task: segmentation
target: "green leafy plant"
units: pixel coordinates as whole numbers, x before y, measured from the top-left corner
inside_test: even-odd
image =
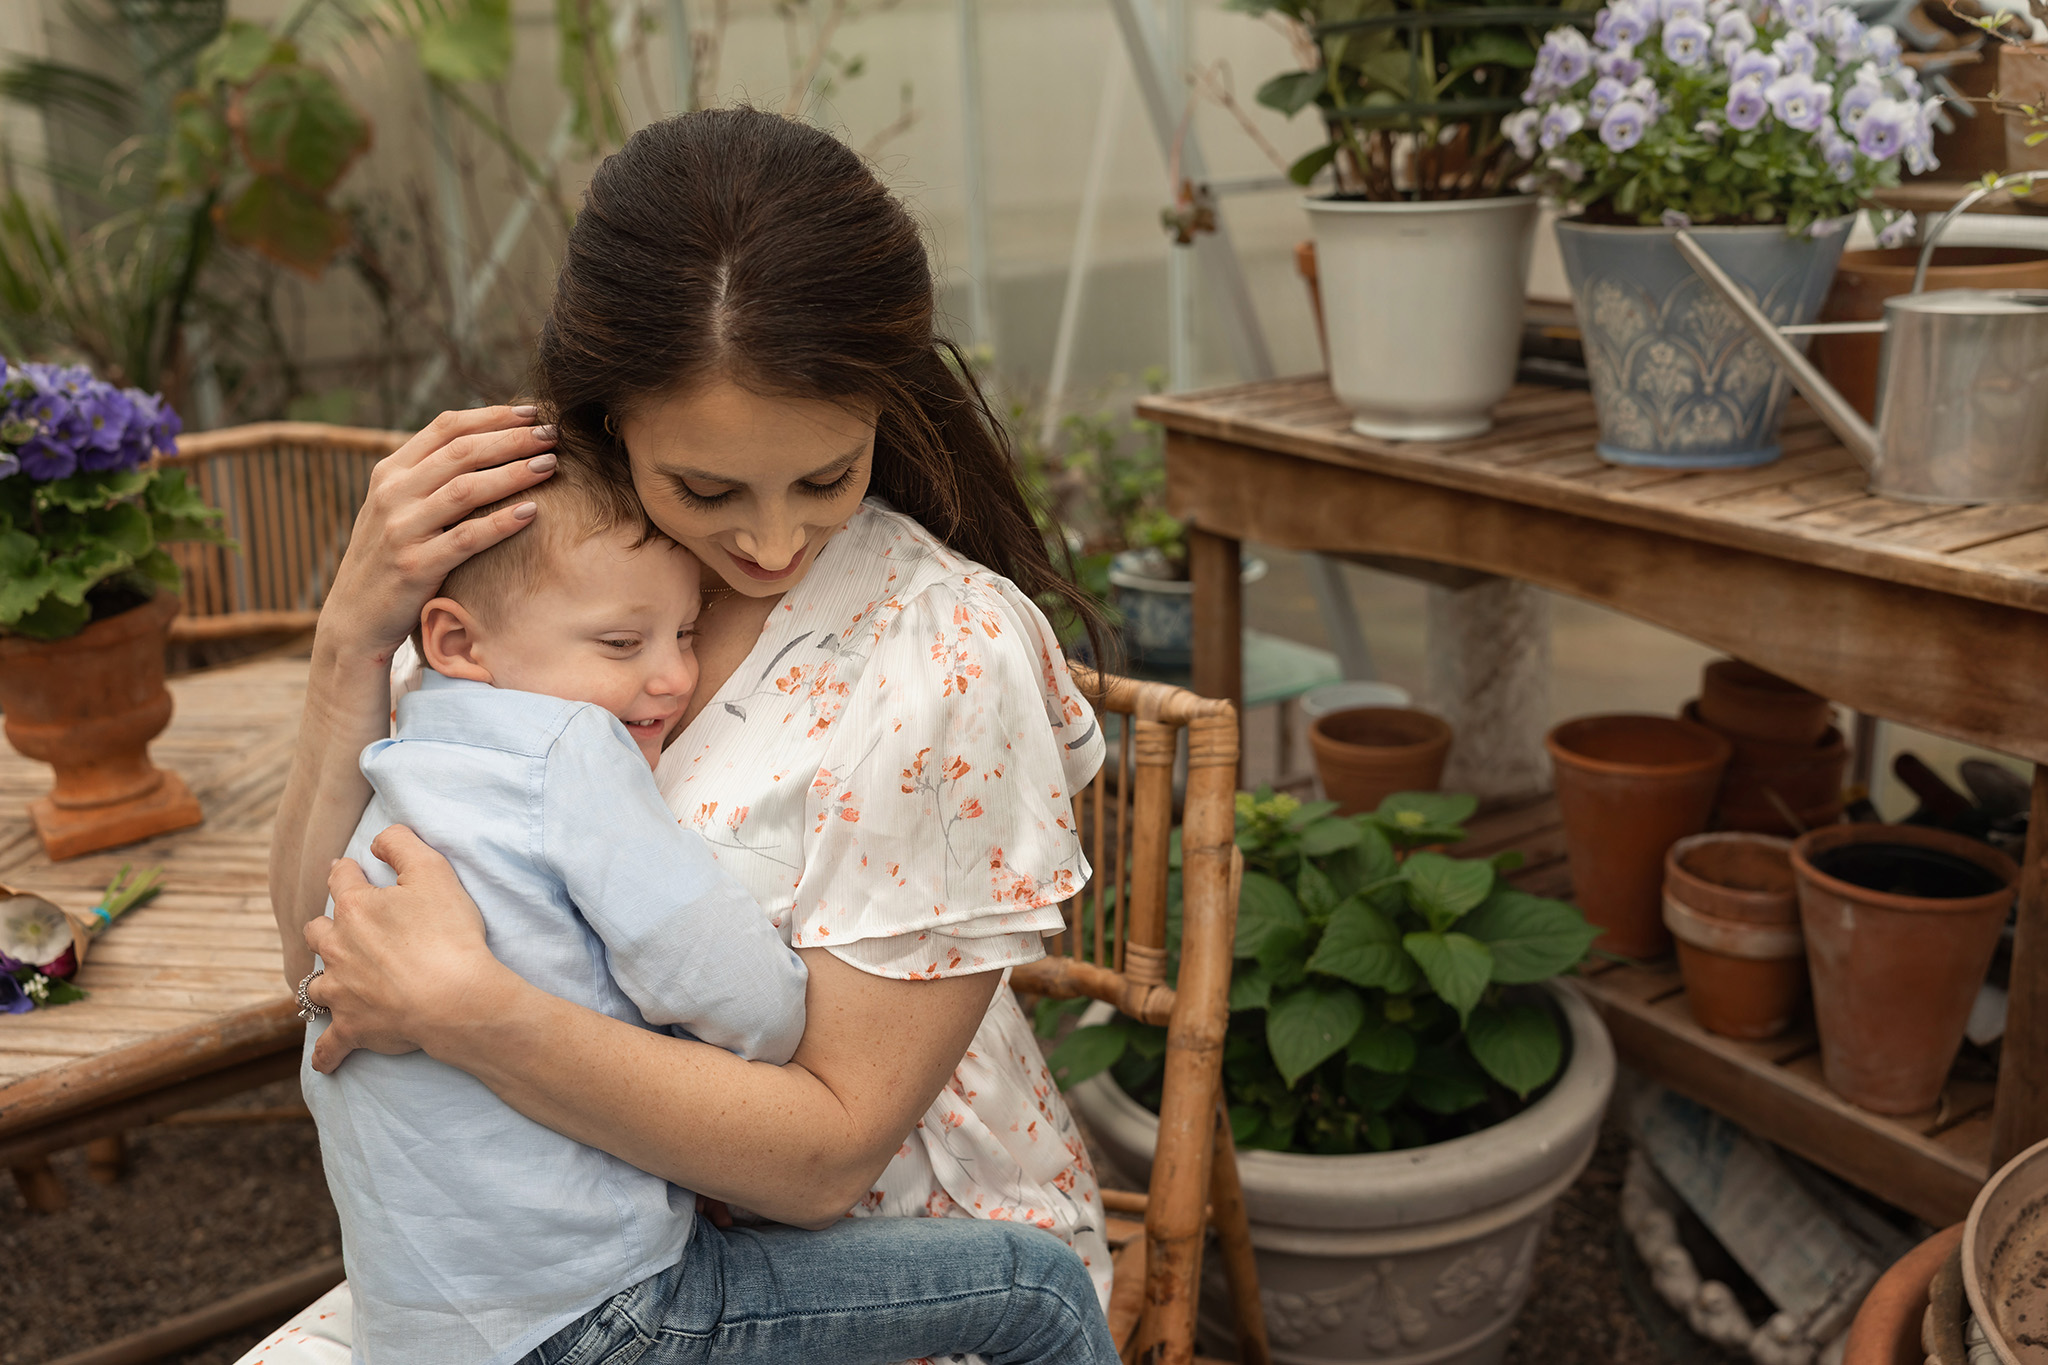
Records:
[[[1102,409],[1069,413],[1052,427],[1049,441],[1041,434],[1039,414],[1028,404],[1015,402],[1007,415],[1020,475],[1045,533],[1073,549],[1082,584],[1100,599],[1107,599],[1109,562],[1122,551],[1142,551],[1159,577],[1185,578],[1187,570],[1186,528],[1165,507],[1166,481],[1162,430],[1157,424]],[[1156,372],[1146,375],[1148,389],[1156,393],[1164,379]]]
[[[1537,985],[1576,966],[1597,933],[1574,906],[1516,890],[1501,879],[1520,858],[1462,859],[1444,854],[1476,807],[1471,797],[1433,793],[1395,794],[1372,813],[1343,818],[1332,801],[1307,804],[1264,790],[1237,796],[1237,843],[1246,865],[1239,905],[1223,1079],[1234,1137],[1242,1147],[1338,1154],[1419,1146],[1490,1125],[1515,1113],[1559,1072],[1566,1048],[1559,1017]],[[1128,1093],[1155,1109],[1164,1068],[1165,1030],[1122,1017],[1076,1029],[1052,1053],[1048,1064],[1063,1087],[1107,1070]],[[1050,1035],[1073,1002],[1046,1003],[1039,1013],[1040,1033]],[[1169,953],[1178,950],[1178,871],[1170,881]]]
[[[1227,7],[1269,19],[1284,28],[1302,61],[1302,69],[1274,76],[1257,91],[1257,102],[1291,117],[1314,106],[1328,131],[1327,141],[1292,164],[1288,174],[1304,186],[1326,167],[1333,168],[1338,193],[1378,200],[1471,198],[1507,194],[1530,161],[1503,132],[1503,118],[1518,110],[1542,31],[1570,11],[1592,9],[1594,0],[1504,1],[1448,7],[1419,0],[1228,0]]]

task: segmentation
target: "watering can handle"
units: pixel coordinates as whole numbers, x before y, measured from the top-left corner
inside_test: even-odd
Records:
[[[2031,187],[2040,176],[2048,175],[2048,171],[2027,171],[2007,175],[1979,185],[1957,201],[1955,205],[1938,219],[1928,233],[1919,258],[1910,292],[1916,294],[1922,292],[1933,253],[1941,236],[1960,215],[1990,194],[2023,181]]]

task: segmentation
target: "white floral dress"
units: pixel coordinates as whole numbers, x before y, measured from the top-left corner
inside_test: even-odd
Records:
[[[915,521],[870,500],[824,548],[806,577],[778,603],[749,656],[663,757],[656,775],[672,809],[703,836],[795,947],[823,947],[861,971],[906,980],[1006,969],[1044,956],[1043,937],[1063,928],[1059,907],[1090,875],[1072,820],[1070,794],[1093,778],[1105,751],[1096,718],[1075,691],[1053,633],[1038,609],[1009,581],[953,553]],[[1044,1065],[1031,1029],[1009,990],[999,989],[963,1060],[855,1213],[1028,1220],[1076,1246],[1106,1300],[1110,1272],[1098,1186],[1078,1131]]]

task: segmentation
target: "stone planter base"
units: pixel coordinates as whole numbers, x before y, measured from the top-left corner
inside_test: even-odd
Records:
[[[1393,1365],[1496,1365],[1530,1286],[1534,1260],[1554,1201],[1579,1175],[1592,1153],[1616,1071],[1612,1043],[1593,1009],[1569,987],[1551,986],[1572,1038],[1566,1070],[1543,1098],[1505,1124],[1429,1147],[1378,1154],[1324,1156],[1248,1151],[1238,1154],[1274,1359],[1284,1365],[1387,1362]],[[1140,1182],[1148,1176],[1158,1120],[1102,1075],[1069,1091],[1069,1098],[1119,1172]],[[1220,1269],[1209,1267],[1201,1322],[1212,1347],[1226,1354],[1232,1339]]]

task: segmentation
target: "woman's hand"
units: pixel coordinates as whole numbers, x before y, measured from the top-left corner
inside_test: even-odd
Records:
[[[420,612],[451,569],[472,555],[518,531],[533,518],[531,503],[505,508],[487,518],[464,520],[470,512],[542,482],[555,469],[554,426],[533,426],[538,411],[533,406],[498,406],[445,412],[376,466],[323,614],[322,632],[345,631],[353,645],[382,654],[394,649],[417,626]]]
[[[372,843],[372,852],[397,872],[397,885],[383,889],[370,884],[355,861],[335,860],[327,884],[334,901],[334,919],[316,918],[304,926],[304,941],[322,960],[325,972],[307,987],[310,1000],[333,1011],[331,1023],[314,1048],[313,1069],[331,1074],[356,1047],[390,1055],[428,1048],[437,1023],[452,1017],[496,1017],[507,972],[488,950],[482,917],[448,862],[403,825],[386,828]]]

